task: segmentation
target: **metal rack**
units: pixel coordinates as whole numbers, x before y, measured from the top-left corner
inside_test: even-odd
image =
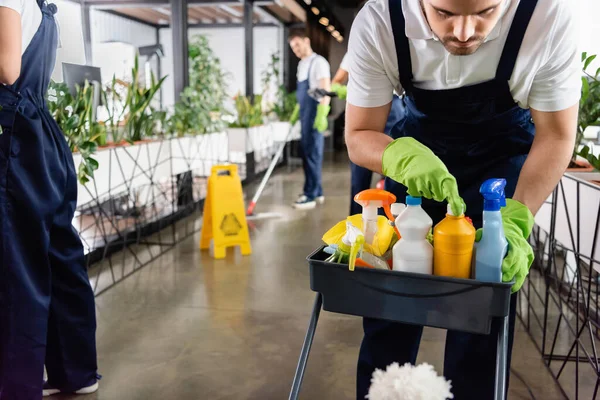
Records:
[[[600,359],[597,354],[600,343],[600,293],[599,280],[600,256],[597,252],[600,229],[600,201],[594,201],[593,197],[600,192],[599,186],[566,174],[554,192],[550,201],[545,206],[549,211],[549,227],[536,226],[532,235],[532,244],[536,253],[536,260],[527,282],[519,295],[518,315],[542,356],[546,366],[559,386],[564,396],[571,399],[597,399],[600,385]]]
[[[186,149],[179,138],[175,138],[149,142],[127,148],[114,148],[103,150],[109,153],[107,158],[108,190],[101,190],[94,179],[81,189],[90,200],[78,207],[74,223],[80,234],[84,248],[91,283],[96,295],[102,293],[172,249],[175,245],[200,230],[200,220],[185,217],[201,212],[206,193],[207,180],[212,165],[231,162],[230,154],[222,149],[227,147],[227,138],[215,141],[208,135],[201,135],[187,139],[193,145]],[[236,162],[244,184],[248,184],[266,170],[276,149],[275,142],[258,144],[252,152],[245,155],[246,162]]]

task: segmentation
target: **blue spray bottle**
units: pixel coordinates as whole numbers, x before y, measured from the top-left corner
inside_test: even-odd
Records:
[[[488,282],[502,282],[502,266],[503,260],[507,252],[508,244],[504,232],[501,211],[501,207],[505,206],[506,202],[504,190],[506,185],[506,179],[489,179],[482,184],[480,191],[484,198],[483,225],[482,239],[477,243],[476,250],[476,265],[475,276],[477,280]]]

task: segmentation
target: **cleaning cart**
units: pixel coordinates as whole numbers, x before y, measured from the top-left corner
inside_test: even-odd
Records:
[[[512,283],[487,283],[469,279],[459,279],[419,274],[363,268],[358,267],[353,271],[348,270],[348,265],[324,262],[329,256],[322,247],[308,257],[311,289],[317,293],[308,329],[301,352],[289,399],[294,400],[298,399],[302,382],[321,309],[336,313],[388,320],[396,322],[481,334],[490,334],[493,319],[502,323],[497,340],[496,381],[495,400],[505,400],[509,312]]]

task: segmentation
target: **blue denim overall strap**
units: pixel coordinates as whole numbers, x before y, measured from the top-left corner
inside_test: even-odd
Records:
[[[310,199],[314,199],[319,196],[323,195],[322,184],[321,186],[322,178],[321,179],[324,145],[324,136],[313,127],[317,113],[318,101],[309,96],[310,84],[310,78],[314,62],[318,56],[314,56],[310,62],[308,70],[308,76],[306,80],[297,82],[297,100],[300,106],[301,140],[303,167],[305,175],[305,182],[303,190],[304,195]]]
[[[478,191],[481,183],[490,177],[503,177],[507,179],[506,196],[512,197],[522,165],[531,147],[535,131],[530,112],[520,108],[512,97],[508,81],[512,75],[524,35],[538,0],[521,0],[512,25],[494,79],[480,84],[454,89],[433,91],[416,88],[411,80],[413,76],[409,41],[405,34],[405,23],[402,11],[401,0],[390,0],[390,12],[398,59],[401,83],[406,92],[404,102],[406,111],[404,120],[391,131],[394,138],[409,136],[415,138],[433,150],[444,162],[457,179],[460,192],[467,205],[467,212],[477,226],[481,226],[482,201]],[[446,205],[425,200],[424,206],[432,216],[435,223],[445,216]],[[401,200],[407,190],[394,182],[388,182],[390,188]]]
[[[49,113],[45,99],[50,77],[54,68],[58,38],[54,14],[58,8],[38,0],[42,15],[41,24],[22,57],[20,78],[11,86],[0,85],[0,124],[4,131],[0,139],[0,400],[38,400],[42,397],[43,371],[45,363],[51,385],[66,392],[91,385],[96,381],[95,314],[94,300],[85,265],[82,244],[72,224],[76,204],[77,184],[72,154],[60,129]]]
[[[511,27],[494,79],[480,84],[454,89],[434,91],[417,88],[413,83],[410,43],[405,33],[405,23],[401,0],[389,0],[390,14],[398,61],[400,80],[406,92],[404,99],[405,117],[392,131],[392,138],[413,137],[429,147],[442,159],[458,182],[460,192],[467,205],[467,212],[477,227],[481,226],[483,201],[479,193],[480,184],[490,177],[507,178],[506,196],[513,196],[521,169],[533,142],[535,128],[529,111],[520,108],[512,97],[509,84],[525,33],[538,0],[521,0]],[[475,335],[452,331],[447,333],[444,373],[445,377],[452,380],[453,392],[455,400],[494,399],[496,343],[499,324],[493,323],[491,335]],[[375,368],[384,368],[392,362],[416,362],[422,327],[365,319],[364,324],[365,335],[359,358],[357,384],[357,398],[364,399],[369,387],[371,374]],[[444,218],[447,205],[425,200],[423,206],[436,223]],[[406,194],[406,188],[386,178],[386,187],[402,201]],[[509,326],[509,355],[512,347],[516,298],[512,298]]]

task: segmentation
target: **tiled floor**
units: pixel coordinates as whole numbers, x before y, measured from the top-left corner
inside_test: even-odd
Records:
[[[255,399],[278,400],[287,398],[314,297],[310,289],[306,256],[320,244],[320,238],[326,229],[345,217],[349,204],[349,170],[345,161],[328,162],[324,169],[324,186],[327,197],[326,204],[310,212],[293,211],[288,205],[300,191],[303,180],[301,169],[289,174],[284,169],[273,178],[258,205],[257,212],[274,211],[283,213],[281,218],[256,220],[252,231],[253,255],[246,258],[229,253],[227,260],[216,261],[197,249],[199,234],[183,242],[175,249],[97,298],[99,367],[103,378],[98,394],[77,397],[82,400],[141,400],[194,399],[227,400]],[[320,320],[302,391],[302,399],[354,399],[356,358],[361,339],[361,321],[357,318],[335,315],[324,312]],[[563,398],[524,329],[518,325],[513,356],[513,368],[531,387],[537,399],[551,400]],[[419,362],[430,362],[441,373],[445,331],[426,329],[419,355]],[[531,399],[524,384],[512,375],[509,400]]]

